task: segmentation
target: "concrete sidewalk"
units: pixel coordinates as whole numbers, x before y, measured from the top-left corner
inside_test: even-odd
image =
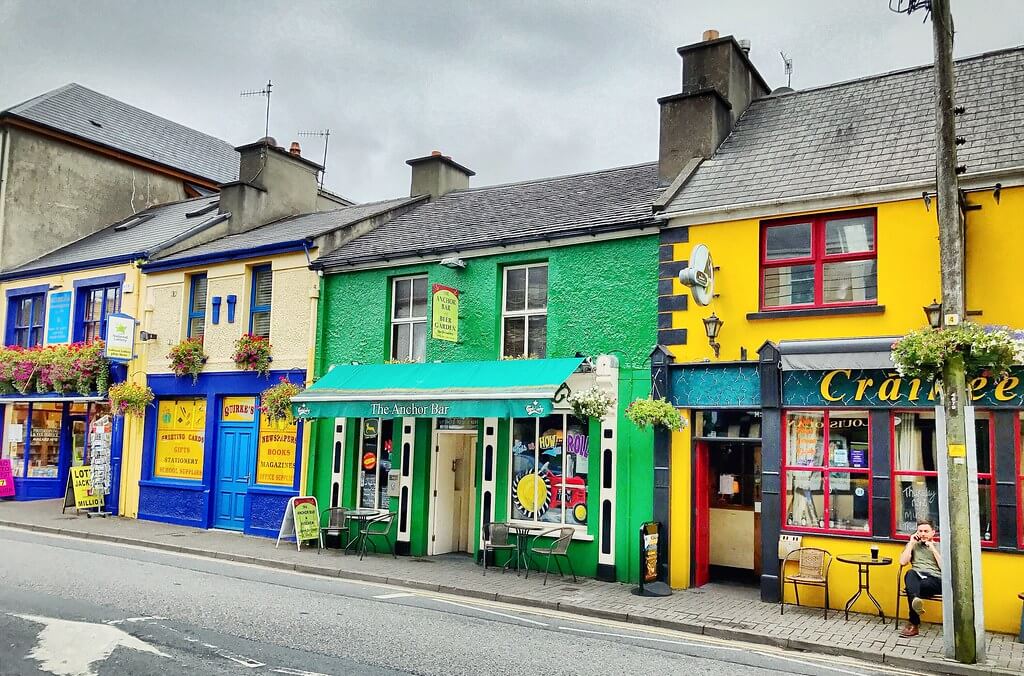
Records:
[[[945,659],[940,627],[924,624],[921,637],[901,640],[891,622],[883,626],[877,617],[857,614],[845,622],[841,612],[832,611],[826,622],[820,609],[787,607],[785,616],[780,616],[778,605],[761,603],[756,589],[716,584],[678,592],[667,598],[638,597],[631,593],[632,586],[580,578],[578,583],[554,577],[543,587],[541,576],[527,578],[495,571],[486,575],[468,556],[410,557],[369,556],[363,560],[331,550],[319,555],[314,549],[297,552],[293,542],[276,549],[272,540],[129,519],[61,515],[61,500],[29,502],[0,502],[0,525],[69,536],[156,548],[320,575],[372,581],[562,611],[792,649],[848,656],[917,670],[954,674],[1024,673],[1024,646],[1005,634],[989,634],[987,663],[968,667]]]

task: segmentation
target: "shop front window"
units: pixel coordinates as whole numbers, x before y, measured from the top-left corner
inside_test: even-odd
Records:
[[[548,266],[544,264],[536,265],[509,267],[504,270],[502,317],[502,358],[546,358],[548,286]]]
[[[585,526],[587,522],[587,480],[589,472],[589,442],[587,426],[573,416],[553,415],[538,419],[514,419],[512,427],[510,493],[511,515],[514,520]]]
[[[360,437],[359,478],[359,507],[370,509],[385,510],[389,509],[388,486],[388,474],[392,465],[393,419],[366,418],[361,420]]]
[[[1017,473],[1018,479],[1017,486],[1018,490],[1017,495],[1017,502],[1019,511],[1018,518],[1018,544],[1021,549],[1024,549],[1024,450],[1021,443],[1021,430],[1024,425],[1024,412],[1020,412],[1018,417],[1016,433],[1017,457]]]
[[[62,412],[63,404],[39,403],[31,405],[29,437],[28,464],[25,476],[29,478],[58,478],[59,464]]]
[[[894,443],[893,456],[894,469],[893,474],[895,505],[894,517],[896,536],[909,537],[916,529],[918,519],[930,519],[940,531],[938,487],[938,444],[935,415],[930,412],[902,412],[893,414]],[[982,541],[991,545],[994,540],[994,511],[993,466],[994,440],[992,416],[988,412],[978,411],[975,415],[975,431],[978,484],[979,521]]]
[[[786,414],[784,482],[786,493],[786,528],[807,529],[863,534],[870,531],[870,441],[868,412],[864,411],[793,411]]]

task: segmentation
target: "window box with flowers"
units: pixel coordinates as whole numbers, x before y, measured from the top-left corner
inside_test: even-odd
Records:
[[[0,349],[0,394],[54,393],[61,395],[71,393],[86,395],[106,392],[109,381],[109,364],[103,356],[103,341],[94,341],[25,349],[17,346]]]
[[[268,375],[270,370],[272,345],[267,338],[250,334],[243,334],[235,343],[235,350],[233,356],[233,360],[238,367],[244,370],[255,371],[262,375]]]
[[[147,408],[154,402],[154,393],[148,386],[135,384],[130,382],[121,382],[110,387],[108,394],[111,412],[116,416],[128,416],[140,418],[144,418]]]
[[[203,349],[203,343],[201,338],[187,338],[171,348],[168,357],[171,363],[171,368],[175,375],[179,377],[191,375],[193,384],[198,380],[199,373],[201,373],[208,358]]]

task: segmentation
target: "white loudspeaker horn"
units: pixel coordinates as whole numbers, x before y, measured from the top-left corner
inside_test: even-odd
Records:
[[[690,288],[693,299],[699,305],[708,306],[714,294],[714,268],[710,252],[706,245],[698,244],[694,248],[689,259],[688,267],[680,271],[678,276],[681,283]]]

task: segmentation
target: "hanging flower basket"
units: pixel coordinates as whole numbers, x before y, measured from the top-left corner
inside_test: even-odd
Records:
[[[900,376],[920,379],[924,381],[935,381],[941,379],[943,368],[953,356],[959,355],[963,358],[966,376],[969,380],[986,374],[997,380],[1005,378],[1014,364],[1024,363],[1024,332],[1011,330],[1006,327],[985,326],[967,322],[958,325],[936,329],[924,328],[912,332],[895,342],[892,347],[892,360]]]
[[[572,393],[567,400],[573,410],[576,417],[584,421],[590,417],[600,421],[604,419],[615,402],[611,396],[595,385],[589,389]]]
[[[235,363],[240,369],[255,371],[263,375],[269,375],[270,365],[272,361],[271,353],[272,347],[268,339],[250,334],[243,334],[235,343],[235,351],[232,357]]]
[[[148,386],[126,382],[113,385],[109,389],[108,394],[111,411],[115,416],[129,416],[144,419],[147,407],[151,405],[154,400],[154,394]]]
[[[677,409],[664,399],[638,398],[627,407],[625,413],[626,417],[640,429],[645,429],[649,426],[659,426],[671,431],[679,431],[685,427],[685,421]]]
[[[109,364],[103,356],[103,341],[97,340],[87,343],[75,343],[25,349],[17,346],[0,349],[0,393],[18,393],[27,394],[31,392],[65,394],[74,392],[85,395],[96,393],[105,394],[109,380]]]
[[[303,388],[281,376],[279,384],[262,391],[260,411],[271,421],[292,421],[291,404],[292,398],[302,392]]]
[[[171,363],[171,368],[175,375],[179,377],[190,375],[194,385],[208,358],[204,351],[202,339],[198,338],[187,338],[171,348],[168,357]]]

